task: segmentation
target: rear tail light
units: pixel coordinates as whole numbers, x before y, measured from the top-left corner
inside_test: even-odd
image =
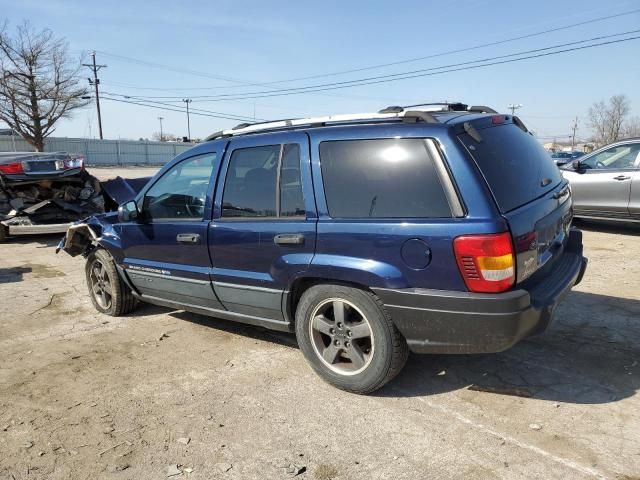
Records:
[[[22,163],[20,162],[14,162],[16,163],[12,163],[1,165],[0,166],[0,172],[1,172],[5,174],[20,174],[24,173],[24,169]]]
[[[497,234],[468,235],[459,237],[454,240],[454,251],[459,268],[468,289],[473,292],[496,293],[505,291],[513,286],[515,279],[515,261],[511,238],[508,232]]]

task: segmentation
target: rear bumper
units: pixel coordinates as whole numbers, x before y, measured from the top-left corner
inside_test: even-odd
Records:
[[[582,253],[582,233],[572,229],[566,249],[549,272],[544,281],[529,289],[520,289],[498,294],[484,294],[421,289],[373,289],[385,305],[398,329],[405,337],[411,351],[418,353],[492,353],[506,350],[525,337],[544,331],[548,326],[556,306],[572,287],[581,281],[587,266],[587,260]]]

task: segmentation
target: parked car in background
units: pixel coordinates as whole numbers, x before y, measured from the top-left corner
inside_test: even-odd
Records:
[[[586,154],[584,153],[586,152],[578,151],[574,151],[570,153],[572,154],[571,155],[572,159],[576,159],[581,157]]]
[[[409,350],[418,353],[490,353],[507,349],[522,339],[545,330],[558,303],[582,277],[586,267],[580,230],[571,229],[572,203],[568,185],[545,151],[517,117],[463,104],[442,104],[425,106],[389,107],[377,113],[288,120],[240,126],[215,134],[163,167],[132,201],[120,205],[119,212],[98,215],[70,227],[59,247],[71,255],[85,255],[88,292],[97,311],[120,316],[134,309],[138,300],[274,329],[295,332],[300,349],[313,369],[326,381],[351,392],[368,393],[386,384],[403,368]]]
[[[574,207],[574,216],[584,218],[601,219],[640,222],[640,138],[633,138],[610,144],[565,165],[561,169],[563,175],[570,183],[573,195]]]
[[[560,166],[565,164],[569,162],[573,159],[572,154],[569,152],[558,151],[560,152],[551,152],[550,155],[556,165]]]
[[[130,181],[119,178],[102,183],[85,169],[84,157],[63,152],[47,153],[21,152],[0,153],[0,243],[13,235],[48,233],[61,233],[66,231],[70,223],[94,214],[115,209],[119,203],[133,197],[142,185],[139,180]]]

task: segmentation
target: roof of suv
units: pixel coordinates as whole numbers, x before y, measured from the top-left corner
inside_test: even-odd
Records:
[[[404,106],[393,106],[387,107],[375,113],[361,113],[290,119],[277,120],[255,123],[243,123],[229,129],[213,133],[207,137],[206,141],[227,137],[277,131],[284,131],[302,128],[311,128],[332,125],[350,125],[397,122],[414,123],[422,121],[428,124],[458,123],[453,120],[463,117],[468,121],[470,114],[475,117],[487,114],[496,114],[497,112],[491,108],[484,106],[468,106],[459,102],[452,103],[447,102],[443,103],[432,103]]]

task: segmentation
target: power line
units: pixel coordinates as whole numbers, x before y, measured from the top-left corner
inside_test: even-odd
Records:
[[[186,105],[187,124],[188,128],[188,138],[187,136],[188,141],[191,141],[190,128],[189,103],[190,104],[193,100],[188,98],[182,100]]]
[[[576,137],[576,131],[578,127],[578,117],[576,116],[572,125],[572,142],[571,146],[572,150],[574,149]]]
[[[547,51],[571,45],[575,45],[596,40],[631,34],[640,32],[640,29],[626,32],[603,36],[536,49],[459,63],[405,72],[365,78],[354,80],[313,85],[304,87],[290,88],[271,91],[249,92],[234,94],[227,94],[200,96],[194,96],[190,98],[209,99],[205,101],[240,100],[305,93],[310,93],[359,86],[377,84],[460,71],[481,68],[495,65],[511,63],[529,59],[555,55],[592,48],[600,46],[620,43],[638,39],[639,36],[632,37],[553,51]],[[139,98],[155,98],[172,99],[180,97],[168,96],[139,96]],[[545,52],[532,55],[525,55],[536,52]],[[521,58],[509,58],[519,56]]]
[[[174,112],[185,113],[184,109],[175,108],[171,108],[155,105],[139,102],[106,97],[103,97],[103,101],[104,100],[135,105],[166,111],[170,111]],[[239,121],[237,120],[248,121],[252,119],[247,118],[243,120],[237,117],[216,115],[209,114],[197,112],[190,110],[190,114],[202,116],[207,117],[218,118],[228,120],[232,120]]]
[[[157,117],[160,123],[160,140],[161,142],[164,141],[163,132],[163,126],[162,122],[164,118],[165,117],[159,116]]]
[[[513,117],[515,114],[515,110],[522,108],[524,106],[521,104],[509,104],[508,108],[511,109],[512,115]]]
[[[103,91],[102,94],[111,97],[121,97],[126,100],[134,100],[148,104],[154,104],[156,105],[170,107],[174,109],[178,108],[180,112],[186,112],[177,105],[169,103],[145,99],[145,98],[121,94]],[[240,121],[254,121],[253,117],[231,114],[228,113],[202,109],[195,109],[190,106],[190,113],[198,113],[209,114],[209,116],[215,116],[222,118]],[[259,118],[255,120],[263,121],[264,119]],[[183,100],[180,101],[175,103],[183,103]]]
[[[640,8],[632,10],[549,29],[533,33],[481,44],[463,48],[446,51],[429,55],[352,69],[273,81],[269,82],[253,82],[236,78],[210,74],[202,72],[180,68],[100,51],[102,55],[141,65],[208,78],[218,79],[238,84],[234,86],[225,85],[206,87],[178,88],[164,88],[142,87],[144,89],[162,91],[180,90],[178,91],[235,88],[243,86],[265,86],[346,74],[376,69],[419,61],[453,54],[466,52],[488,47],[500,45],[520,40],[539,36],[607,20],[629,15],[640,12]],[[141,88],[141,87],[130,86],[129,88]]]
[[[640,12],[640,8],[629,11],[563,26],[545,30],[538,32],[473,46],[469,47],[452,50],[430,55],[381,64],[329,73],[320,74],[284,80],[262,83],[266,85],[291,82],[295,81],[312,79],[358,72],[409,63],[453,54],[466,52],[479,49],[503,44],[564,30],[619,17],[629,15]]]
[[[99,85],[100,81],[97,76],[97,72],[101,69],[107,67],[107,65],[96,65],[96,53],[95,50],[92,54],[92,64],[82,64],[82,66],[88,67],[92,70],[93,74],[93,80],[89,79],[89,85],[93,84],[95,88],[95,96],[99,129],[99,135],[100,139],[103,139],[103,131],[102,126],[100,106],[99,95]]]

